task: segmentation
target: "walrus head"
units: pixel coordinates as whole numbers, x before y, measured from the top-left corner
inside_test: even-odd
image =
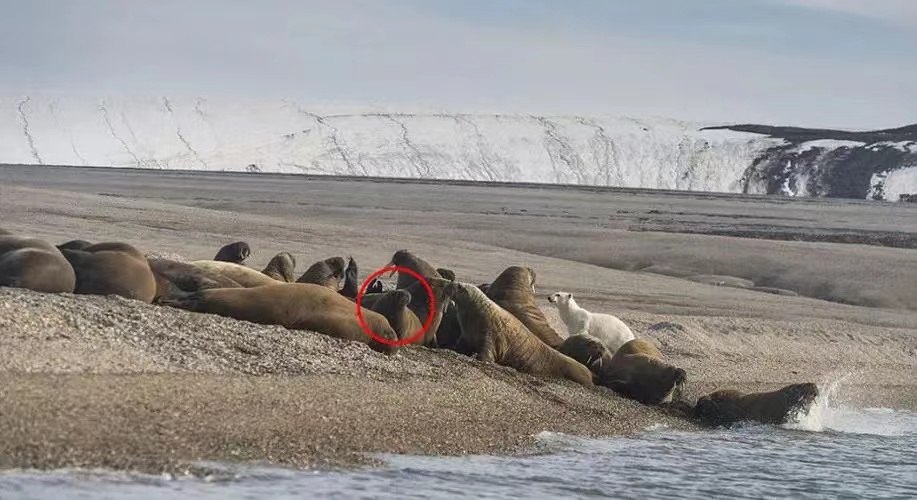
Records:
[[[297,280],[298,283],[310,283],[317,284],[331,288],[337,291],[341,282],[344,278],[344,274],[346,263],[342,257],[332,257],[315,263],[306,270]]]
[[[291,254],[287,252],[281,252],[273,257],[262,272],[266,275],[278,280],[286,282],[293,282],[296,263],[295,257]]]
[[[435,268],[427,262],[405,249],[396,251],[388,265],[402,267],[412,270],[425,278],[442,278]],[[399,289],[408,287],[418,280],[414,277],[405,273],[399,273],[397,287]],[[391,271],[388,276],[392,276],[396,271]]]
[[[239,241],[223,246],[212,260],[230,262],[238,264],[242,264],[250,255],[251,251],[249,244],[243,241]]]

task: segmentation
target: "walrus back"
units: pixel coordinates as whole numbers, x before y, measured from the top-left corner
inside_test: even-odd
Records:
[[[48,293],[73,293],[76,283],[76,275],[71,265],[59,252],[36,248],[24,248],[0,254],[0,286],[30,289],[34,291]]]

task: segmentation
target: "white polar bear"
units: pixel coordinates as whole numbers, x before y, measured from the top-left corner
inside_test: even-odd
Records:
[[[607,346],[612,355],[625,343],[636,338],[628,326],[618,318],[609,314],[593,313],[580,307],[575,301],[572,294],[565,292],[557,292],[548,297],[549,302],[556,307],[562,320],[565,324],[570,335],[581,334],[587,334],[597,339]]]

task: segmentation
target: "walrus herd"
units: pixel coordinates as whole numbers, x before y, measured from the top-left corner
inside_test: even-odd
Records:
[[[127,243],[74,240],[55,245],[41,239],[15,235],[0,229],[0,286],[25,288],[40,292],[109,295],[201,313],[213,314],[256,323],[280,325],[291,330],[305,330],[361,343],[388,356],[404,348],[449,349],[485,362],[500,364],[533,376],[568,380],[586,387],[601,386],[627,398],[686,416],[704,424],[718,426],[747,421],[780,424],[811,407],[819,391],[813,383],[794,384],[769,392],[747,394],[723,388],[689,403],[681,391],[688,379],[686,371],[667,362],[651,340],[620,334],[605,339],[590,321],[579,321],[566,337],[555,331],[536,302],[535,270],[518,264],[507,268],[490,283],[476,284],[459,281],[452,269],[436,267],[406,249],[395,251],[389,264],[411,270],[424,278],[426,284],[406,272],[399,272],[395,288],[387,290],[381,281],[373,280],[360,298],[359,269],[354,258],[332,257],[314,263],[298,278],[294,279],[296,260],[290,252],[279,252],[262,271],[245,265],[252,248],[245,242],[235,242],[221,248],[213,259],[188,262],[147,255]],[[549,296],[551,302],[568,308],[573,296],[562,291]],[[577,312],[582,319],[591,313]]]

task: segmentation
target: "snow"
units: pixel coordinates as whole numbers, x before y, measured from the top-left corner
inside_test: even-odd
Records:
[[[804,153],[816,148],[827,150],[831,150],[841,148],[850,148],[859,147],[866,144],[862,142],[844,140],[824,139],[820,139],[802,143],[797,147],[790,150],[790,152],[799,154]]]
[[[873,175],[870,182],[871,186],[881,186],[885,201],[898,201],[901,194],[917,194],[917,165],[897,169],[886,172]],[[868,196],[869,199],[874,199],[878,192],[878,188],[872,187]]]
[[[917,142],[913,141],[900,141],[896,142],[888,141],[874,143],[869,145],[869,149],[876,151],[883,148],[893,148],[906,153],[917,153]]]
[[[642,119],[604,116],[549,116],[424,113],[400,113],[389,111],[317,110],[289,100],[243,102],[230,99],[177,97],[114,97],[98,98],[36,95],[0,96],[0,163],[59,164],[175,169],[245,171],[252,165],[262,172],[273,172],[559,183],[689,190],[740,192],[742,175],[757,155],[781,141],[754,134],[721,130],[700,131],[703,124],[663,118]]]

